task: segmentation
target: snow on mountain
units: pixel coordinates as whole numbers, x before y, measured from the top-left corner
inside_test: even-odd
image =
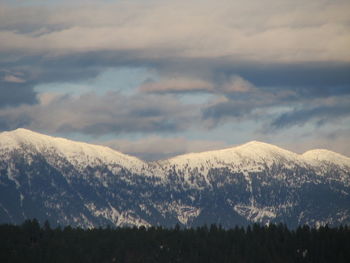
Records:
[[[185,180],[194,187],[199,187],[193,181],[193,173],[203,176],[206,184],[210,184],[208,177],[208,173],[214,169],[227,169],[233,173],[242,173],[245,175],[245,179],[250,185],[251,181],[250,173],[258,173],[267,169],[271,169],[276,166],[280,166],[286,169],[294,169],[297,167],[307,167],[312,165],[300,155],[283,149],[273,145],[257,141],[253,141],[242,145],[226,149],[197,153],[193,153],[177,156],[167,160],[156,162],[165,171],[173,170],[178,174],[184,176]],[[274,174],[275,177],[284,177],[284,175],[279,173],[280,174]],[[201,180],[196,182],[202,184]]]
[[[350,158],[340,154],[324,149],[315,149],[306,152],[301,155],[305,158],[304,159],[309,161],[324,162],[332,163],[338,165],[338,166],[347,167],[350,169]]]
[[[20,128],[13,131],[0,133],[0,149],[6,152],[23,149],[36,151],[48,156],[54,153],[66,159],[73,165],[77,167],[86,168],[88,165],[93,166],[101,164],[105,164],[116,165],[128,169],[133,172],[138,173],[142,172],[146,175],[151,175],[147,172],[148,165],[147,163],[135,157],[124,154],[104,146],[94,145],[86,143],[73,141],[67,139],[49,136],[34,132],[23,128]],[[114,169],[118,169],[118,167],[114,167]],[[47,161],[50,161],[49,156]],[[55,160],[50,160],[54,162]]]
[[[256,141],[252,141],[245,144],[225,149],[196,153],[192,153],[181,155],[166,160],[155,162],[166,170],[174,168],[179,171],[182,170],[184,174],[189,173],[197,167],[205,176],[211,168],[228,168],[233,172],[238,172],[242,171],[249,172],[258,172],[267,168],[271,168],[272,166],[281,165],[285,168],[291,169],[297,166],[307,168],[320,166],[322,162],[326,162],[344,167],[350,168],[350,158],[337,153],[326,150],[311,150],[302,154],[298,154],[267,143]]]
[[[317,149],[311,150],[306,152],[302,155],[304,159],[313,165],[318,174],[322,176],[327,175],[332,175],[333,179],[341,182],[350,187],[350,158],[347,157],[338,153],[323,149]]]
[[[341,224],[350,223],[350,158],[327,150],[312,150],[300,155],[266,143],[254,141],[238,146],[220,150],[180,155],[166,160],[147,163],[139,159],[105,147],[44,135],[24,129],[18,129],[13,131],[0,133],[0,222],[9,222],[20,223],[27,218],[36,217],[41,220],[48,219],[55,224],[89,227],[112,224],[117,226],[132,225],[155,225],[172,226],[177,223],[187,226],[196,226],[213,223],[219,223],[226,227],[253,222],[267,223],[272,222],[285,222],[292,226],[321,222],[333,224]]]
[[[235,147],[219,150],[196,153],[192,153],[178,156],[164,161],[158,162],[163,165],[177,165],[182,167],[190,165],[198,166],[206,163],[209,164],[219,166],[236,164],[239,165],[245,165],[245,169],[254,169],[262,163],[270,165],[276,162],[283,162],[287,160],[292,160],[298,162],[303,162],[302,158],[298,155],[292,152],[283,149],[276,146],[261,142],[256,141],[252,141],[245,144]]]
[[[244,166],[244,169],[249,171],[260,170],[262,166],[270,166],[277,163],[284,163],[285,165],[290,162],[297,163],[301,165],[315,165],[315,162],[327,162],[343,166],[350,166],[350,158],[340,154],[324,149],[317,149],[308,151],[301,155],[292,152],[267,143],[256,141],[252,141],[245,144],[225,149],[196,153],[192,153],[176,156],[167,160],[152,162],[153,169],[157,165],[169,167],[174,165],[180,168],[189,167],[195,167],[214,168],[225,167],[238,168]],[[111,163],[115,163],[138,172],[144,171],[149,164],[137,158],[117,151],[105,146],[95,145],[82,142],[78,142],[62,138],[45,135],[25,129],[20,128],[13,131],[0,133],[0,149],[7,152],[15,149],[19,149],[24,146],[29,146],[39,152],[54,151],[69,160],[72,164],[85,166],[91,164],[100,162]]]

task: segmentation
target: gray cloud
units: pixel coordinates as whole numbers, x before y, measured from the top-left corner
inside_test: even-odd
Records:
[[[27,81],[25,76],[20,72],[5,70],[0,69],[0,108],[16,105],[27,104],[33,104],[37,102],[36,96],[37,96],[36,92],[32,89],[32,85],[31,81]]]
[[[26,127],[51,132],[79,132],[94,135],[101,135],[110,133],[119,134],[117,133],[138,132],[167,132],[171,133],[186,129],[194,122],[195,110],[189,105],[183,105],[177,99],[170,96],[159,96],[153,95],[143,96],[139,95],[127,96],[114,92],[110,92],[101,96],[92,93],[79,96],[81,97],[63,96],[57,96],[49,94],[45,94],[41,95],[39,104],[33,105],[23,105],[19,107],[0,110],[1,125],[3,129],[13,129],[19,127]]]
[[[241,119],[246,115],[250,113],[255,109],[256,109],[256,105],[250,105],[243,102],[227,101],[223,102],[220,102],[203,109],[202,112],[202,116],[204,120],[209,120],[211,121],[210,126],[215,126],[220,122],[228,118]]]
[[[288,149],[294,152],[301,154],[309,150],[316,149],[326,149],[340,153],[350,157],[350,151],[349,147],[350,140],[349,136],[350,132],[349,126],[343,125],[337,127],[337,129],[333,129],[334,125],[330,125],[330,127],[321,127],[313,128],[308,130],[300,129],[293,129],[293,127],[291,132],[287,132],[286,130],[282,131],[278,134],[269,132],[271,133],[266,134],[260,138],[260,140],[269,142],[277,145],[283,148]],[[349,117],[346,122],[349,123]]]
[[[272,90],[252,86],[250,83],[242,79],[240,79],[239,83],[243,83],[243,87],[239,86],[239,89],[243,89],[244,92],[240,91],[232,92],[223,91],[222,96],[214,100],[203,107],[201,112],[201,116],[204,121],[208,122],[210,127],[214,127],[220,123],[232,120],[244,120],[260,118],[267,114],[268,111],[276,107],[292,105],[297,101],[301,100],[294,92],[282,89],[270,91]]]
[[[249,86],[249,89],[242,93],[220,93],[224,96],[209,103],[202,108],[202,119],[207,122],[209,127],[214,127],[221,123],[233,121],[258,120],[265,120],[265,123],[269,122],[271,126],[264,125],[265,132],[286,127],[290,127],[298,125],[300,126],[306,123],[312,123],[318,125],[346,118],[350,115],[350,98],[347,92],[338,94],[329,87],[330,94],[326,96],[323,94],[316,94],[312,97],[306,96],[300,91],[286,88],[262,87]],[[274,121],[268,121],[273,117]]]
[[[304,105],[304,108],[285,113],[281,115],[271,123],[271,127],[276,129],[290,127],[296,125],[302,125],[308,122],[313,121],[320,125],[326,122],[337,120],[341,118],[348,117],[350,114],[350,109],[349,98],[345,99],[337,99],[330,105],[328,104],[311,107],[307,105]]]
[[[82,61],[77,57],[72,56],[71,58],[63,57],[55,57],[33,56],[27,57],[25,56],[21,58],[13,60],[0,60],[0,107],[14,106],[24,104],[34,104],[38,103],[37,96],[38,94],[35,90],[35,86],[48,83],[73,82],[95,78],[104,68],[95,65],[83,64],[86,61]],[[89,59],[84,56],[84,60]]]
[[[260,63],[252,64],[241,63],[235,64],[225,63],[216,65],[213,69],[213,75],[228,78],[233,75],[236,74],[249,81],[259,88],[267,89],[272,92],[282,90],[290,90],[297,93],[301,96],[306,97],[326,97],[332,95],[350,94],[350,76],[348,73],[350,70],[350,63],[328,62],[330,63],[305,63],[285,64],[281,63],[277,64],[258,64]]]
[[[37,102],[36,95],[36,93],[31,88],[27,86],[4,84],[0,82],[0,108],[10,106],[24,104],[33,104]]]

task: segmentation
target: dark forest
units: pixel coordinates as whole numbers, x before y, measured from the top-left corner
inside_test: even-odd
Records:
[[[4,224],[0,225],[0,262],[33,262],[37,263],[44,262],[85,262],[119,262],[123,263],[152,262],[224,262],[254,263],[295,262],[350,262],[350,230],[348,226],[333,227],[323,226],[316,229],[308,226],[301,226],[296,229],[290,230],[284,224],[264,226],[256,224],[243,228],[225,229],[215,225],[199,227],[194,229],[184,229],[177,226],[170,229],[165,229],[160,227],[107,228],[86,229],[66,227],[60,227],[52,228],[47,221],[41,226],[37,220],[27,220],[21,225],[14,225]]]

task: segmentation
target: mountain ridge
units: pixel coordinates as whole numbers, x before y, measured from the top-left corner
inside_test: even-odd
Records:
[[[317,148],[308,150],[303,153],[299,154],[294,152],[272,144],[254,140],[247,142],[242,144],[226,147],[222,149],[203,151],[204,152],[193,152],[181,154],[174,156],[164,160],[149,161],[148,163],[153,163],[162,162],[171,159],[182,158],[192,156],[199,156],[203,154],[207,155],[212,154],[223,152],[236,151],[241,149],[250,147],[253,150],[264,148],[268,150],[272,151],[272,149],[277,151],[282,152],[301,157],[309,155],[315,152],[324,152],[330,155],[335,155],[345,160],[350,163],[350,157],[327,149]],[[53,136],[44,134],[27,129],[23,128],[19,128],[11,131],[0,132],[0,144],[4,144],[2,140],[5,136],[18,138],[21,139],[26,138],[28,141],[28,137],[32,139],[40,137],[41,141],[55,140],[60,141],[64,141],[69,143],[78,144],[84,146],[93,147],[97,147],[103,150],[107,150],[136,159],[142,162],[147,162],[135,156],[128,154],[122,152],[108,146],[85,142],[72,140],[61,137]],[[46,140],[41,140],[44,138]],[[29,141],[32,143],[34,141]]]
[[[70,160],[83,165],[87,165],[92,158],[99,159],[109,162],[120,161],[123,165],[127,165],[129,169],[141,170],[143,166],[148,166],[147,162],[143,161],[136,157],[122,153],[107,146],[90,144],[85,142],[80,142],[71,140],[64,138],[46,135],[23,128],[20,128],[12,131],[0,133],[0,146],[10,148],[19,148],[23,145],[30,145],[35,147],[37,151],[45,150],[48,148],[53,148],[59,151],[60,154]],[[81,158],[84,154],[86,158]]]
[[[166,160],[151,162],[145,162],[135,157],[124,154],[104,146],[92,145],[49,136],[23,129],[0,133],[0,222],[20,223],[26,219],[35,217],[42,221],[49,219],[53,224],[79,226],[84,228],[110,225],[119,226],[148,226],[152,225],[171,226],[178,224],[188,227],[214,223],[229,227],[257,222],[262,224],[283,222],[292,227],[302,224],[317,225],[326,223],[336,225],[350,223],[350,158],[327,150],[312,150],[300,155],[270,144],[254,141],[241,145],[220,150],[180,155]]]

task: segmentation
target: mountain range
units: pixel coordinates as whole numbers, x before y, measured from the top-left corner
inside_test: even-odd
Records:
[[[312,150],[300,155],[266,143],[254,141],[235,147],[219,150],[181,155],[166,160],[147,162],[105,147],[48,136],[24,129],[18,129],[13,131],[0,133],[0,223],[20,223],[29,218],[36,218],[40,221],[48,220],[53,225],[68,225],[89,228],[103,226],[173,226],[177,224],[187,227],[216,223],[228,228],[238,225],[243,226],[254,222],[263,224],[276,223],[284,223],[291,227],[307,224],[312,226],[350,224],[350,158],[327,150]]]

